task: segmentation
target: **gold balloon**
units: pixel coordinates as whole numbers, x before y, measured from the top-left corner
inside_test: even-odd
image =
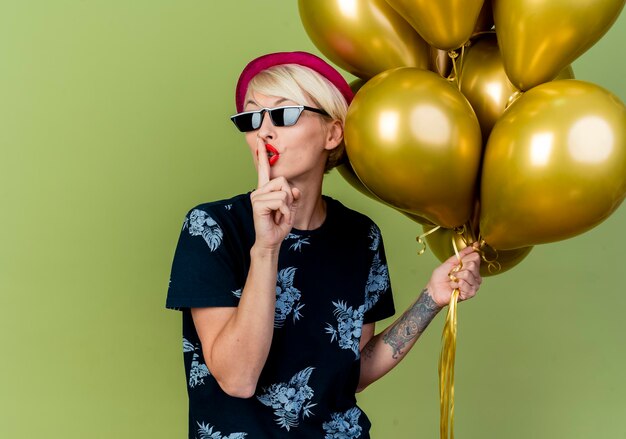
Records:
[[[487,139],[494,125],[506,108],[510,98],[517,90],[509,80],[504,69],[495,33],[479,37],[466,52],[462,66],[460,86],[462,92],[469,101],[477,115],[481,128],[483,139]],[[573,78],[573,72],[570,65],[559,74],[559,79],[568,79]]]
[[[587,231],[606,219],[620,204],[626,195],[626,108],[615,95],[596,85],[576,80],[560,80],[539,85],[525,93],[509,107],[493,128],[487,144],[483,164],[481,191],[480,232],[487,243],[498,249],[511,249],[566,239]]]
[[[383,0],[299,0],[299,10],[301,19],[308,36],[320,51],[338,66],[361,78],[370,78],[383,71],[398,67],[407,66],[428,68],[429,52],[428,46],[412,27]]]
[[[458,48],[468,41],[473,33],[484,0],[387,0],[388,4],[392,6],[431,46],[444,50],[452,50]]]
[[[426,226],[434,227],[434,224],[426,219],[418,215],[413,214],[409,212],[399,210],[397,211],[401,213],[415,222],[421,225]]]
[[[481,262],[480,271],[481,276],[485,277],[500,274],[511,269],[518,264],[529,254],[533,247],[527,247],[518,249],[497,251],[487,246],[480,249],[485,259]],[[428,235],[425,239],[428,247],[439,261],[443,262],[455,254],[454,248],[452,243],[453,239],[459,251],[468,246],[463,236],[450,229],[440,229]],[[433,227],[425,225],[424,232],[430,231]]]
[[[361,193],[375,201],[377,201],[396,210],[421,225],[429,225],[434,226],[431,222],[424,218],[411,213],[396,209],[392,206],[372,193],[359,179],[349,161],[349,156],[346,161],[337,167],[337,171],[344,179],[347,182]],[[356,93],[365,85],[367,81],[363,79],[356,79],[349,84],[353,92]]]
[[[460,89],[472,106],[478,118],[481,128],[483,139],[487,139],[494,124],[504,111],[510,98],[517,90],[509,81],[505,72],[497,43],[495,33],[483,36],[471,45],[465,54],[460,79]]]
[[[451,228],[464,224],[470,216],[474,205],[475,187],[481,152],[480,127],[471,106],[456,88],[433,72],[412,68],[398,68],[380,74],[368,81],[357,93],[348,111],[345,126],[345,140],[347,153],[356,174],[366,187],[380,198],[395,207],[423,217],[436,224]]]
[[[449,56],[447,51],[431,47],[430,46],[430,63],[429,70],[434,72],[445,78],[446,78],[452,73],[453,67],[452,59]]]
[[[355,174],[353,168],[347,160],[346,162],[338,166],[337,165],[337,170],[342,177],[354,188],[364,195],[375,201],[381,202],[381,203],[393,208],[394,207],[379,198],[365,187]],[[432,225],[432,223],[424,218],[410,213],[398,210],[401,213],[418,223],[424,225]]]
[[[583,1],[559,0],[494,0],[493,7],[496,30],[506,72],[512,83],[521,90],[527,90],[537,85],[554,79],[560,71],[588,49],[604,35],[617,18],[626,0],[605,0]]]
[[[492,0],[485,0],[483,5],[481,9],[474,28],[473,35],[480,34],[484,32],[488,32],[492,30],[494,25],[492,4]]]
[[[336,167],[339,174],[343,177],[345,181],[349,183],[353,188],[357,190],[362,194],[376,201],[382,201],[366,188],[358,178],[354,172],[349,162],[346,162]]]
[[[349,161],[349,157],[343,164],[337,166],[338,173],[354,188],[363,194],[374,200],[393,208],[393,207],[367,189],[359,179],[355,173]],[[434,226],[431,222],[424,218],[411,213],[395,209],[399,212],[421,225],[429,225]],[[362,79],[356,79],[349,84],[354,93],[358,92],[367,81]]]

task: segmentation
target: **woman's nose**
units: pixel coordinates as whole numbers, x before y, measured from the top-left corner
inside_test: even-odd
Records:
[[[261,125],[259,128],[259,131],[258,135],[263,139],[275,139],[275,127],[272,122],[270,116],[268,112],[264,112],[262,116],[263,117]]]

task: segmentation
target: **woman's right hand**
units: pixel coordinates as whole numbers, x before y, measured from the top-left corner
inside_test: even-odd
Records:
[[[256,237],[255,246],[268,250],[278,250],[284,239],[292,229],[300,193],[299,189],[292,187],[284,177],[280,177],[270,180],[270,166],[264,142],[258,137],[257,142],[257,162],[258,182],[257,189],[251,193],[251,199]]]

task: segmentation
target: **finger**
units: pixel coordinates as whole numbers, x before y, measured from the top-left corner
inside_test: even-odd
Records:
[[[293,193],[292,188],[286,178],[282,177],[279,177],[269,181],[263,186],[254,191],[254,196],[256,197],[262,194],[275,193],[284,192],[286,202],[290,205],[293,201]]]
[[[292,212],[291,207],[283,204],[276,213],[276,225],[280,225],[284,222],[285,223],[290,224],[292,220]]]
[[[462,257],[463,262],[472,262],[478,264],[480,264],[481,259],[481,255],[476,251],[474,251]]]
[[[459,295],[459,301],[464,301],[472,298],[477,295],[477,290],[475,287],[468,290],[461,289]]]
[[[273,180],[272,180],[261,189],[255,191],[252,199],[253,203],[261,201],[272,200],[279,200],[283,201],[286,205],[290,206],[293,202],[293,196],[291,190],[288,185],[286,185],[287,189],[286,190],[283,186],[279,186],[279,183]]]
[[[468,246],[459,251],[459,255],[462,260],[465,256],[466,256],[475,252],[475,250],[472,246]],[[451,265],[458,265],[458,259],[456,254],[454,254],[444,262],[444,264]]]
[[[284,199],[280,196],[267,196],[269,197],[255,199],[254,206],[254,210],[259,213],[268,215],[275,211],[280,211],[284,214],[288,214],[290,211],[290,206],[287,205]]]
[[[270,169],[269,160],[267,156],[267,152],[264,141],[259,137],[257,137],[257,162],[258,184],[259,189],[270,181]]]
[[[450,280],[450,288],[455,289],[459,289],[461,297],[466,298],[466,297],[475,295],[477,288],[469,283],[463,279],[459,279],[455,282]]]
[[[464,261],[463,268],[463,270],[466,270],[470,272],[476,277],[479,275],[480,267],[480,265],[478,261],[471,260],[469,261]]]
[[[293,226],[295,220],[297,208],[298,208],[298,202],[301,197],[301,191],[297,188],[292,188],[291,190],[293,198],[293,202],[291,203],[290,210],[290,215],[288,219],[288,225]]]
[[[283,217],[283,212],[282,214],[281,210],[279,210],[275,212],[274,217],[274,223],[279,226]]]
[[[463,270],[454,274],[454,276],[458,279],[464,280],[466,283],[472,286],[477,286],[478,282],[476,278],[473,273],[467,270]]]
[[[471,245],[468,246],[464,248],[459,251],[459,255],[463,258],[469,255],[473,254],[477,254],[476,251],[476,249]]]
[[[299,188],[294,187],[290,190],[292,190],[292,194],[294,198],[296,201],[300,199],[301,197],[301,192]]]
[[[479,286],[482,282],[482,278],[480,274],[481,258],[479,254],[472,254],[464,259],[463,269],[471,272],[474,277],[477,281],[477,283]]]

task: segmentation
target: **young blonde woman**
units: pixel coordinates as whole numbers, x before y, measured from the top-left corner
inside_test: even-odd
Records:
[[[343,160],[343,123],[353,93],[339,73],[321,59],[304,51],[267,54],[250,62],[240,76],[236,91],[236,113],[231,120],[244,134],[259,176],[254,192],[197,206],[187,214],[174,258],[166,307],[183,311],[183,348],[189,399],[189,438],[369,438],[370,421],[356,404],[355,394],[387,373],[401,361],[436,314],[448,303],[453,289],[459,287],[461,301],[475,295],[480,285],[479,256],[469,247],[461,252],[464,268],[456,274],[459,282],[452,282],[447,275],[457,262],[453,257],[435,270],[414,304],[391,325],[375,336],[375,323],[395,313],[383,242],[378,228],[369,218],[322,194],[323,175]]]

